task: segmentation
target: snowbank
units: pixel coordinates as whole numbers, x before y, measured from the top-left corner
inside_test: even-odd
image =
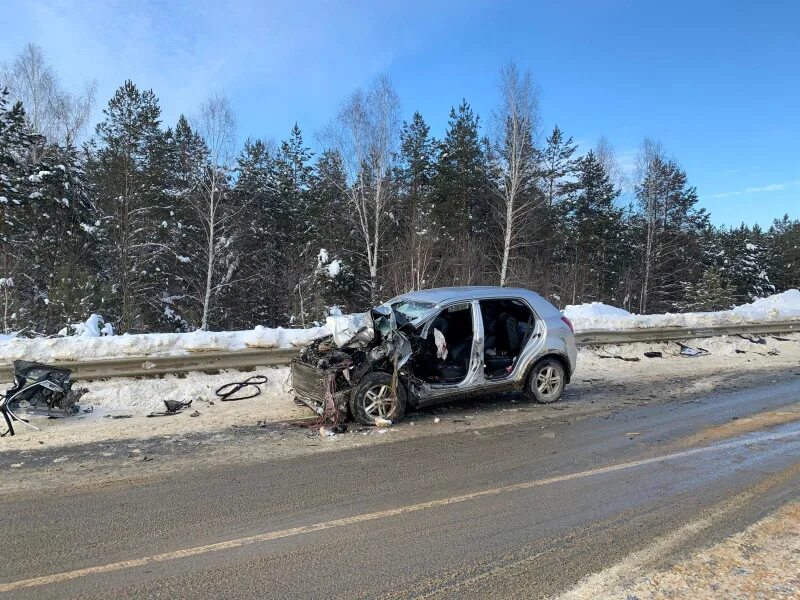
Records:
[[[84,336],[33,339],[15,338],[0,342],[0,362],[9,363],[18,359],[46,362],[108,359],[125,357],[178,356],[211,351],[234,351],[249,348],[283,348],[300,347],[319,337],[327,335],[329,331],[323,327],[300,329],[267,328],[259,326],[250,331],[213,332],[199,331],[191,333],[161,334],[144,334],[96,337]]]
[[[764,322],[800,319],[800,290],[794,289],[724,311],[714,312],[672,313],[653,315],[642,315],[632,314],[622,309],[597,302],[586,304],[566,306],[563,312],[571,321],[577,331],[598,330],[610,330],[663,327],[699,327],[743,323]]]
[[[326,326],[307,329],[292,329],[257,327],[251,331],[207,332],[202,331],[180,334],[159,334],[80,336],[34,339],[27,339],[11,336],[0,336],[0,364],[19,359],[47,362],[108,359],[125,357],[178,356],[211,351],[233,351],[251,348],[282,348],[301,347],[320,337],[333,333],[337,338],[348,339],[363,325],[364,314],[334,315],[328,318]],[[597,330],[612,330],[657,327],[698,327],[739,323],[800,319],[800,290],[794,289],[726,311],[714,312],[652,315],[636,315],[619,308],[599,303],[566,306],[564,313],[572,322],[576,331]]]

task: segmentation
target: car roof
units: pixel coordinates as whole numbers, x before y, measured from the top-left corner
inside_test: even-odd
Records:
[[[412,300],[439,304],[452,301],[499,298],[524,298],[538,305],[546,301],[538,294],[528,289],[493,286],[465,286],[463,287],[446,287],[426,289],[405,293],[392,300]]]

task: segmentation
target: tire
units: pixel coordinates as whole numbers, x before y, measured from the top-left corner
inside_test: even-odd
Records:
[[[566,378],[563,366],[557,359],[551,358],[544,358],[534,365],[531,371],[526,384],[525,393],[529,400],[545,404],[556,402],[562,395],[565,387]]]
[[[404,386],[398,380],[396,392],[396,398],[391,398],[392,375],[384,372],[374,372],[366,375],[356,387],[350,397],[349,403],[351,412],[356,421],[364,425],[375,425],[375,420],[379,417],[387,419],[395,423],[402,419],[405,412],[407,401],[407,395]]]

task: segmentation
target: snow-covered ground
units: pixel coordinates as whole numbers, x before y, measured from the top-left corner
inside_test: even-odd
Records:
[[[289,367],[264,368],[245,372],[226,370],[216,374],[190,373],[183,375],[168,375],[161,378],[112,378],[103,381],[81,382],[77,386],[89,390],[80,400],[80,412],[73,416],[52,420],[43,415],[25,415],[39,431],[33,430],[20,423],[15,424],[16,436],[0,438],[0,451],[45,445],[52,447],[111,439],[132,439],[195,432],[223,430],[228,427],[239,425],[254,426],[258,420],[269,422],[313,416],[307,408],[299,406],[293,401],[288,384]],[[216,388],[227,383],[243,381],[256,375],[265,376],[268,382],[260,386],[261,394],[251,399],[223,402],[215,395]],[[190,406],[177,414],[169,416],[147,417],[148,414],[165,411],[164,400],[192,401]]]
[[[724,311],[710,312],[674,313],[647,315],[632,314],[622,309],[597,302],[578,305],[567,305],[563,312],[571,321],[577,331],[673,327],[699,327],[731,324],[764,322],[800,319],[800,290],[793,289]]]
[[[355,332],[346,328],[351,321],[348,317],[336,316],[328,318],[328,326],[305,329],[291,329],[258,327],[250,331],[212,332],[197,331],[192,333],[168,334],[104,335],[93,314],[85,325],[79,327],[73,326],[81,335],[62,337],[31,339],[9,336],[0,336],[0,363],[9,363],[18,359],[46,362],[92,360],[131,357],[176,356],[215,351],[233,351],[251,348],[286,348],[303,346],[312,340],[332,333],[349,336]],[[646,328],[674,326],[691,327],[800,319],[800,291],[795,289],[725,311],[716,312],[649,315],[634,315],[622,309],[600,303],[585,304],[565,307],[564,313],[572,322],[577,331]]]

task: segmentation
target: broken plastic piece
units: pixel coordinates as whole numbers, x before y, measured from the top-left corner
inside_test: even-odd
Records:
[[[681,348],[680,355],[686,357],[694,357],[701,356],[709,354],[709,351],[700,347],[696,348],[678,342],[675,343]]]

